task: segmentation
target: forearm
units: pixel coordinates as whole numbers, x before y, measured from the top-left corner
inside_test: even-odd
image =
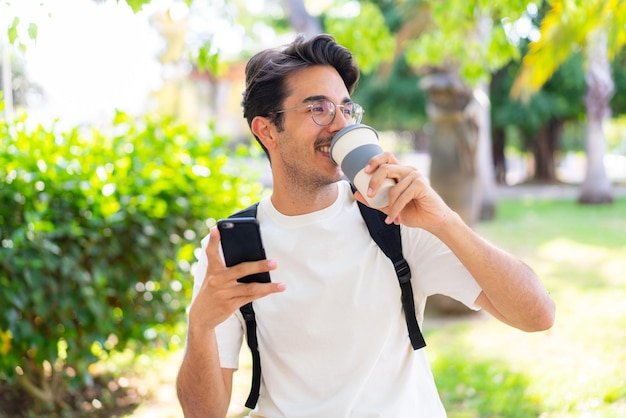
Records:
[[[433,231],[455,254],[476,280],[484,292],[483,307],[508,324],[525,331],[535,331],[544,330],[551,327],[553,322],[555,309],[553,301],[532,269],[508,253],[494,246],[482,238],[464,223],[457,214],[453,214],[437,231]]]
[[[179,400],[186,418],[206,417],[218,417],[222,418],[226,416],[230,400],[230,385],[225,381],[219,362],[215,332],[195,332],[190,329],[188,336],[186,352],[177,379],[177,391]]]

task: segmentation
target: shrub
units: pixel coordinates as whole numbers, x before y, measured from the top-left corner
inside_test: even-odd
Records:
[[[119,112],[110,131],[75,128],[67,131],[39,126],[28,129],[26,115],[11,123],[0,120],[0,304],[0,380],[16,381],[33,397],[44,403],[58,402],[70,385],[89,384],[93,377],[88,370],[100,354],[122,350],[131,343],[137,348],[177,342],[171,331],[183,321],[192,286],[190,270],[199,241],[214,221],[207,216],[224,216],[260,197],[261,185],[250,183],[242,172],[246,167],[234,165],[224,145],[225,139],[214,134],[211,129],[201,134],[184,125],[145,117],[137,121]]]

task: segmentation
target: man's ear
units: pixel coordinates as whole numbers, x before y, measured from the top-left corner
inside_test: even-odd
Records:
[[[251,127],[252,131],[264,146],[268,150],[276,148],[276,136],[275,138],[276,131],[274,126],[267,117],[257,116],[252,120]]]

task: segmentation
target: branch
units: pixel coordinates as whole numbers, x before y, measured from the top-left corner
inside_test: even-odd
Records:
[[[20,386],[33,398],[40,402],[45,403],[54,403],[54,396],[48,385],[47,390],[38,387],[24,374],[17,376],[17,381]]]

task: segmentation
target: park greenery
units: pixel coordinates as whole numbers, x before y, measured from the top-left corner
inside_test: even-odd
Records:
[[[545,333],[529,334],[508,328],[495,320],[481,317],[430,328],[427,335],[430,343],[434,374],[451,418],[472,417],[570,417],[593,416],[612,418],[623,416],[626,409],[626,389],[623,384],[626,377],[626,360],[622,348],[626,342],[626,307],[622,302],[626,296],[626,280],[621,272],[625,271],[626,249],[624,236],[623,215],[626,210],[626,198],[618,198],[613,206],[582,206],[571,200],[540,200],[527,196],[520,199],[499,201],[499,219],[481,224],[478,228],[483,235],[519,256],[536,270],[557,303],[557,315],[554,327]]]
[[[28,81],[20,60],[13,60],[14,89],[2,91],[5,99],[12,97],[19,110],[4,108],[0,127],[0,408],[12,403],[19,408],[6,412],[13,416],[73,416],[100,411],[102,416],[120,406],[118,395],[106,381],[117,382],[128,369],[112,366],[118,353],[138,355],[156,350],[179,352],[183,344],[185,311],[191,296],[191,277],[197,245],[216,220],[260,198],[265,192],[250,161],[262,158],[257,146],[233,145],[233,138],[217,134],[213,123],[201,127],[182,122],[173,115],[130,115],[120,111],[102,128],[34,124],[20,107]],[[623,31],[625,6],[617,1],[535,1],[470,1],[456,0],[360,1],[360,18],[339,13],[355,2],[331,2],[314,15],[294,16],[304,9],[302,0],[281,0],[291,14],[248,13],[244,1],[233,0],[225,12],[234,23],[251,29],[270,25],[275,32],[300,31],[297,24],[311,20],[353,51],[364,73],[354,98],[367,109],[367,123],[385,130],[408,131],[419,136],[428,122],[428,92],[419,88],[420,80],[433,73],[447,73],[459,78],[469,91],[484,91],[490,99],[488,130],[493,139],[497,169],[507,147],[535,156],[535,180],[555,181],[555,154],[560,150],[584,151],[586,138],[576,127],[585,125],[589,111],[583,98],[588,92],[589,34],[611,21],[607,36],[614,94],[608,103],[614,117],[626,114],[626,73]],[[481,317],[446,323],[427,329],[430,355],[443,399],[452,417],[578,416],[584,412],[610,417],[623,415],[626,396],[623,385],[626,360],[619,350],[626,342],[623,303],[624,240],[622,224],[626,201],[619,197],[612,206],[579,206],[573,202],[499,201],[497,219],[477,225],[478,230],[536,266],[557,301],[559,318],[553,331],[528,337]],[[173,60],[184,60],[217,84],[227,64],[204,33],[205,44],[191,46]],[[556,53],[551,62],[529,33],[514,31],[517,21],[529,21],[532,28],[553,34],[559,23],[579,22],[552,39]],[[37,25],[12,15],[5,38],[20,49],[37,36]],[[139,12],[150,0],[116,0]],[[623,151],[623,139],[616,135],[607,142],[611,151]],[[535,66],[543,71],[535,83],[522,83]],[[511,99],[514,86],[527,101]],[[605,146],[605,139],[597,136],[591,146]],[[604,13],[577,22],[592,10]],[[252,52],[245,48],[236,60],[244,60]],[[245,36],[253,39],[264,31],[248,31]],[[184,0],[192,9],[199,0]]]
[[[94,385],[90,367],[111,351],[122,351],[130,345],[137,351],[162,346],[173,348],[181,346],[181,326],[191,294],[190,270],[195,260],[194,251],[216,217],[222,217],[258,198],[262,187],[248,180],[255,175],[242,163],[235,165],[234,160],[248,156],[247,148],[229,151],[223,137],[215,136],[210,129],[200,133],[173,121],[144,117],[138,120],[119,112],[108,130],[74,128],[68,131],[42,126],[29,127],[25,114],[10,123],[0,120],[0,220],[1,228],[0,287],[0,376],[3,381],[16,382],[33,400],[32,410],[41,412],[53,408],[80,410],[67,395],[71,388]]]

